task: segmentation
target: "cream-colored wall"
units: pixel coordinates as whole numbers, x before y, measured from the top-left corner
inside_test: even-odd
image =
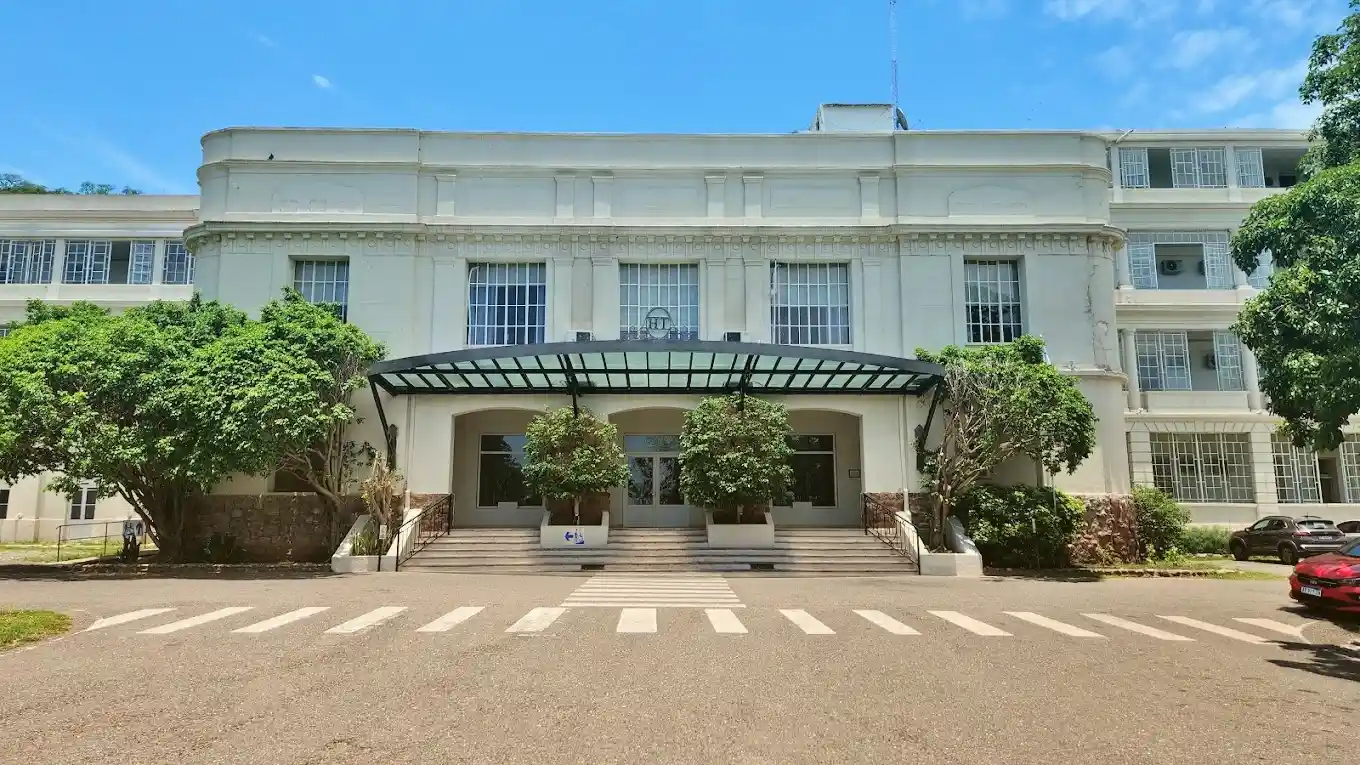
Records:
[[[69,518],[70,500],[67,496],[47,490],[52,474],[22,478],[16,484],[0,486],[10,490],[7,518],[0,519],[0,542],[37,542],[56,541],[59,535],[64,540],[92,537],[103,537],[106,533],[115,538],[121,538],[121,521],[136,516],[131,507],[120,495],[96,500],[94,518],[75,520]]]

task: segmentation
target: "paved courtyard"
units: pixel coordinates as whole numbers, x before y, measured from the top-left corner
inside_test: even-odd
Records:
[[[885,578],[801,578],[635,575],[528,577],[386,574],[288,580],[0,581],[0,605],[53,608],[74,614],[75,630],[62,639],[0,655],[6,693],[0,762],[293,763],[317,762],[634,763],[966,762],[1047,763],[1060,751],[1064,761],[1178,763],[1220,759],[1347,762],[1360,709],[1360,658],[1331,647],[1355,636],[1289,608],[1283,581],[1122,580],[1099,582]]]

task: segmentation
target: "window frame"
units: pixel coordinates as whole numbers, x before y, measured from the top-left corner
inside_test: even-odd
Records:
[[[350,262],[348,258],[296,258],[292,260],[293,266],[293,288],[302,295],[307,302],[317,305],[331,306],[342,321],[348,321],[348,298],[350,286]],[[343,291],[343,297],[339,300],[317,299],[320,290],[328,290],[332,293]],[[304,273],[308,268],[312,269],[310,274]],[[331,270],[335,273],[323,273]]]
[[[1159,432],[1150,434],[1150,443],[1154,484],[1180,502],[1224,504],[1253,504],[1257,502],[1253,473],[1254,468],[1249,436],[1244,433],[1186,433]],[[1214,470],[1206,470],[1206,465],[1211,465]]]
[[[1253,147],[1234,147],[1234,168],[1236,175],[1236,181],[1239,188],[1265,188],[1265,176],[1262,149]]]
[[[1234,285],[1229,232],[1216,230],[1183,230],[1179,231],[1128,231],[1125,245],[1129,266],[1132,285],[1135,289],[1159,289],[1156,246],[1160,244],[1200,244],[1205,268],[1205,289],[1232,289]]]
[[[6,284],[25,285],[50,284],[53,282],[57,244],[57,239],[25,238],[0,238],[0,285]],[[16,265],[15,247],[21,245],[23,250],[20,263]]]
[[[4,520],[8,518],[8,512],[11,496],[11,487],[0,487],[0,520]]]
[[[183,240],[166,240],[164,257],[162,268],[161,280],[163,284],[172,285],[193,285],[195,259],[193,254],[189,251]],[[182,281],[178,277],[181,266],[183,271]]]
[[[850,261],[817,262],[802,260],[771,260],[768,283],[770,299],[769,325],[771,342],[778,345],[851,349],[855,341],[853,279]],[[827,299],[817,304],[811,299],[794,302],[792,296],[817,294],[819,290]],[[808,321],[796,322],[792,320],[802,310]],[[845,295],[843,304],[833,301],[833,296],[841,292]],[[811,319],[820,311],[824,320],[815,322]],[[841,340],[845,342],[813,342],[820,337],[830,341]],[[812,274],[824,274],[826,279],[814,280]],[[792,278],[796,273],[802,277],[799,281]],[[838,311],[844,322],[837,321]],[[781,271],[786,275],[780,283]],[[781,294],[788,298],[781,303]]]
[[[1172,187],[1179,189],[1189,188],[1212,189],[1229,188],[1229,171],[1235,172],[1235,168],[1229,168],[1226,147],[1178,147],[1169,149],[1172,175]],[[1220,175],[1223,182],[1208,183],[1205,176],[1211,176],[1216,182]]]
[[[793,433],[788,437],[789,445],[794,451],[790,458],[798,454],[807,454],[829,456],[831,467],[830,475],[831,483],[831,505],[822,505],[811,501],[811,508],[816,509],[834,509],[839,507],[839,470],[836,446],[836,436],[832,433]],[[794,443],[798,438],[825,438],[830,440],[830,449],[801,449]],[[795,495],[795,488],[791,485],[786,492],[787,505],[779,505],[783,507],[792,507],[799,501]]]
[[[476,508],[480,510],[494,510],[499,508],[499,500],[497,504],[487,505],[482,504],[483,470],[483,458],[488,455],[514,455],[518,453],[521,457],[520,466],[522,483],[523,450],[522,446],[517,452],[513,447],[508,451],[500,450],[486,450],[483,445],[485,438],[492,437],[504,439],[513,438],[525,439],[525,433],[510,433],[496,432],[494,433],[479,433],[477,439],[478,455],[476,477]],[[546,506],[544,498],[531,495],[515,500],[518,508],[541,508]],[[537,504],[530,503],[529,500],[538,500]],[[525,484],[525,491],[529,491],[529,487]]]
[[[1322,504],[1320,470],[1317,453],[1313,451],[1297,447],[1277,432],[1271,434],[1271,445],[1272,467],[1276,483],[1276,499],[1279,504]]]
[[[95,518],[97,503],[97,485],[86,484],[79,487],[76,493],[69,498],[68,513],[68,521],[92,520]]]
[[[619,323],[621,339],[655,339],[657,331],[648,326],[650,312],[659,308],[670,313],[671,327],[662,334],[663,339],[696,340],[701,337],[704,309],[701,267],[697,262],[673,262],[640,261],[619,263]],[[692,288],[694,299],[692,305],[681,305],[684,295]],[[665,276],[669,271],[675,276],[673,280],[654,280],[659,276]],[[646,302],[652,296],[659,298],[650,304]],[[668,296],[674,296],[674,300],[667,302]],[[687,279],[691,273],[692,285]]]
[[[1119,147],[1118,153],[1121,188],[1137,188],[1141,189],[1150,188],[1150,165],[1147,147]]]
[[[1184,331],[1144,330],[1134,330],[1135,357],[1140,390],[1148,392],[1180,392],[1193,390],[1192,362],[1190,357],[1188,333]],[[1184,360],[1183,387],[1173,387],[1167,383],[1174,380],[1180,382],[1181,376],[1172,374],[1173,368],[1169,361],[1172,357]],[[1152,369],[1156,370],[1158,376],[1155,380],[1147,373]]]
[[[466,316],[465,346],[469,348],[542,344],[546,342],[550,328],[549,278],[547,263],[543,261],[527,260],[501,261],[493,260],[467,262],[465,302]],[[509,302],[512,289],[524,289],[524,303]],[[499,289],[507,299],[500,303],[491,302],[489,296]],[[514,324],[510,319],[517,311],[522,312],[523,321]],[[493,324],[492,320],[497,314],[506,317],[505,321]],[[494,274],[500,276],[501,281],[491,281],[489,277]],[[480,290],[483,297],[479,303],[474,300]],[[541,300],[533,302],[535,288]],[[480,311],[487,318],[483,321],[476,314]],[[535,316],[538,320],[537,324],[529,323]],[[522,274],[524,279],[509,279]],[[494,342],[497,337],[506,342]]]
[[[967,345],[985,345],[1009,343],[1024,335],[1027,312],[1024,305],[1024,286],[1021,263],[1018,259],[1004,258],[966,258],[963,263],[964,300],[964,334]],[[996,294],[996,299],[990,302],[980,300],[983,287],[991,285]],[[994,271],[998,273],[997,279],[983,280],[970,278],[983,269],[988,269],[987,273]],[[980,321],[988,309],[996,311],[996,321]],[[1015,320],[1009,322],[1003,318],[1008,307],[1014,312]],[[1012,288],[1014,299],[1007,300],[1003,294],[1005,288]],[[1008,271],[1010,279],[1002,279],[1001,269]],[[986,339],[989,329],[996,339]],[[974,321],[975,309],[979,321]],[[974,295],[978,299],[970,299],[970,294]]]

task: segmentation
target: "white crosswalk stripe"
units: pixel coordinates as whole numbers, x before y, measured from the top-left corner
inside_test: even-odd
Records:
[[[1167,616],[1159,615],[1159,618],[1179,624],[1191,627],[1215,634],[1244,642],[1256,644],[1264,644],[1268,641],[1258,636],[1187,617],[1181,616]]]
[[[536,633],[541,632],[553,624],[567,609],[562,607],[551,608],[547,607],[539,607],[533,609],[505,631],[509,633]]]
[[[927,611],[932,615],[951,623],[977,635],[999,637],[1008,637],[1012,634],[961,613],[954,611]]]
[[[1180,642],[1193,642],[1194,639],[1110,615],[1095,613],[1085,613],[1081,615],[1096,621],[1160,640]]]
[[[251,610],[253,607],[231,607],[219,609],[211,612],[141,631],[139,634],[159,635],[172,633],[222,619]]]
[[[147,608],[99,619],[84,630],[87,632],[130,622],[173,611],[176,608]]]
[[[389,606],[375,609],[327,630],[326,634],[353,634],[378,625],[392,618],[407,608],[403,606]]]
[[[690,608],[742,608],[742,604],[724,577],[717,575],[688,575],[598,574],[587,581],[566,597],[561,606],[566,607],[626,607],[649,608],[667,607]]]
[[[444,632],[470,619],[485,609],[481,606],[466,606],[457,608],[441,617],[417,629],[416,632],[423,633],[435,633]]]
[[[803,609],[781,609],[780,613],[797,626],[806,634],[815,635],[834,635],[834,631]]]
[[[722,634],[747,634],[748,630],[732,610],[728,609],[706,609],[706,615],[715,632]]]
[[[1287,624],[1269,619],[1259,618],[1234,618],[1235,621],[1288,636],[1298,642],[1304,643],[1308,642],[1302,634],[1302,627]]]
[[[621,633],[655,633],[657,629],[657,612],[655,608],[625,608],[620,611],[616,632]]]
[[[236,630],[232,632],[253,634],[266,632],[291,623],[305,619],[328,610],[330,607],[304,607]]]
[[[895,635],[920,635],[920,632],[877,610],[855,610],[854,612],[865,619]]]
[[[1104,638],[1100,634],[1059,621],[1031,612],[1020,612],[1006,611],[1005,613],[1027,622],[1070,636],[1088,638]]]

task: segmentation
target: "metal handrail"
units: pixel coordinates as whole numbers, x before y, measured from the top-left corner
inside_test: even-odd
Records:
[[[96,538],[92,536],[73,539],[65,539],[66,529],[70,528],[90,526],[103,526],[101,557],[108,557],[109,526],[117,524],[120,530],[117,538],[121,544],[123,538],[121,531],[124,519],[105,521],[91,521],[80,523],[72,523],[62,524],[57,527],[58,535],[56,557],[56,563],[62,560],[61,553],[62,547],[64,543]],[[150,534],[144,529],[139,545],[144,546]]]
[[[884,543],[894,552],[901,555],[917,565],[917,572],[920,573],[921,550],[920,532],[908,536],[903,526],[903,522],[896,513],[883,507],[876,502],[870,502],[870,494],[864,493],[862,499],[861,527],[866,535],[872,535]],[[914,542],[909,537],[914,537]]]
[[[452,529],[453,512],[452,495],[444,495],[433,503],[422,508],[414,517],[407,519],[397,531],[391,542],[397,546],[394,557],[394,571],[399,570],[401,564],[423,549],[436,539],[447,534]],[[408,532],[414,534],[414,540],[408,545],[401,545]],[[381,557],[378,566],[381,568]]]

